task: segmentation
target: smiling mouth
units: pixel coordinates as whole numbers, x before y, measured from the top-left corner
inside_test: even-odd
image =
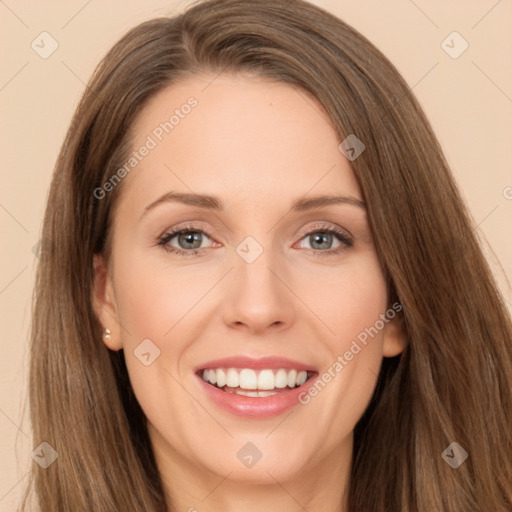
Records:
[[[281,369],[264,369],[256,370],[248,368],[212,368],[210,369],[201,369],[196,373],[208,384],[216,388],[229,393],[251,397],[258,397],[262,398],[278,394],[295,389],[301,386],[316,374],[311,371],[279,368]]]

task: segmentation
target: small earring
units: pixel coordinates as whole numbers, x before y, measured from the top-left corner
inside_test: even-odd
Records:
[[[105,327],[103,335],[105,339],[110,339],[111,337],[111,333],[110,329],[106,328]]]

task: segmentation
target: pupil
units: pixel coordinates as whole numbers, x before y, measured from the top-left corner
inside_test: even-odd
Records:
[[[312,234],[314,242],[312,243],[316,243],[318,242],[322,246],[318,248],[329,248],[329,238],[333,235],[331,235],[327,233],[320,234],[318,233],[313,235]],[[322,239],[326,239],[327,237],[327,242],[322,243]]]
[[[196,232],[192,233],[188,232],[190,233],[187,233],[181,234],[180,239],[180,245],[183,241],[184,244],[193,244],[195,240],[196,242],[200,239],[200,234]],[[201,244],[199,240],[199,245],[192,247],[187,247],[185,248],[194,249],[199,248]]]

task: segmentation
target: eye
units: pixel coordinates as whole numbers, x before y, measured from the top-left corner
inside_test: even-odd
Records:
[[[353,245],[351,238],[340,229],[327,225],[315,226],[315,229],[302,234],[299,243],[299,248],[311,251],[314,256],[327,256],[339,253],[345,249]],[[163,247],[168,252],[186,256],[194,256],[201,255],[207,247],[203,243],[206,239],[211,239],[204,230],[196,226],[190,225],[166,233],[158,239],[158,245]],[[304,247],[303,242],[310,243],[310,247]],[[333,244],[338,244],[336,245],[333,249]]]
[[[300,242],[300,248],[305,248],[313,251],[313,254],[317,256],[325,256],[338,253],[347,248],[352,246],[353,243],[349,236],[339,229],[324,225],[315,227],[315,229],[304,234]],[[304,247],[303,242],[309,243],[310,247]],[[333,244],[338,244],[334,247],[333,249]]]
[[[209,239],[208,235],[200,228],[192,226],[186,226],[165,234],[158,240],[158,245],[163,247],[168,252],[189,256],[201,253],[204,247],[202,244],[205,238]],[[171,243],[175,238],[177,246]]]

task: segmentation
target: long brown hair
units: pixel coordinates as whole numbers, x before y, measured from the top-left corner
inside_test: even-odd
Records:
[[[151,512],[172,510],[172,503],[166,503],[142,411],[131,388],[122,351],[110,352],[101,340],[102,329],[92,307],[93,254],[109,254],[112,212],[122,184],[99,201],[93,192],[115,174],[130,151],[130,129],[147,100],[163,88],[196,71],[249,73],[298,86],[313,95],[328,112],[341,140],[354,133],[367,147],[352,165],[368,209],[369,222],[388,285],[389,301],[400,300],[409,344],[401,357],[384,359],[373,399],[356,427],[349,495],[349,512],[511,511],[512,503],[512,325],[438,141],[413,94],[392,64],[361,34],[331,14],[302,0],[213,0],[195,4],[178,16],[147,21],[132,29],[108,53],[94,73],[78,107],[56,163],[42,232],[43,252],[36,279],[31,332],[29,394],[34,447],[45,441],[58,452],[58,459],[45,470],[34,462],[22,507],[32,497],[41,511]],[[455,441],[468,453],[468,458],[454,470],[441,455]]]

